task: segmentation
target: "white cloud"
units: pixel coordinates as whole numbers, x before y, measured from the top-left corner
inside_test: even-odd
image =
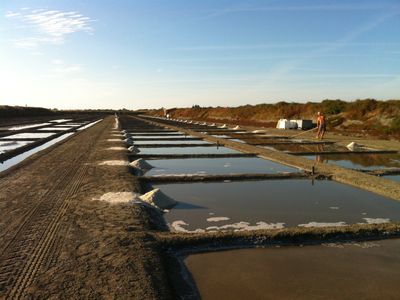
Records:
[[[30,29],[31,36],[15,39],[13,41],[16,47],[30,49],[35,48],[43,44],[49,44],[58,45],[64,43],[65,37],[69,34],[78,32],[93,33],[93,28],[89,25],[94,21],[90,18],[73,11],[69,12],[65,12],[56,10],[50,10],[38,9],[34,10],[28,9],[22,9],[18,12],[9,11],[4,14],[6,18],[15,20],[26,29],[26,28]]]

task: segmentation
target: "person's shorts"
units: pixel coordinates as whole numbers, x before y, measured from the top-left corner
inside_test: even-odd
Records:
[[[320,125],[320,130],[326,131],[326,124],[325,123],[323,124]]]

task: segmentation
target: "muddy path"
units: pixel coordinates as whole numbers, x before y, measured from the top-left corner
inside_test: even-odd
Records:
[[[92,127],[76,134],[65,142],[33,156],[15,168],[10,169],[0,179],[0,221],[0,297],[16,299],[25,297],[42,298],[91,298],[112,296],[119,298],[153,298],[168,297],[170,293],[160,258],[157,252],[156,241],[147,233],[154,229],[148,210],[141,206],[134,206],[123,203],[111,204],[99,200],[104,193],[138,191],[138,185],[128,171],[126,165],[115,165],[100,164],[105,161],[126,161],[126,151],[107,150],[113,146],[121,146],[121,142],[109,141],[113,136],[114,118],[110,117]]]

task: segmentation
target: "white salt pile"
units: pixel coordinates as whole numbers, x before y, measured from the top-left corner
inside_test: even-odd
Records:
[[[97,198],[92,198],[92,200],[103,201],[112,204],[130,203],[138,199],[139,195],[135,193],[131,192],[110,192],[103,194],[101,197]]]
[[[130,152],[135,153],[139,153],[140,152],[139,148],[133,145],[134,146],[130,146],[128,149]]]
[[[110,148],[106,148],[106,150],[114,150],[117,151],[115,150],[121,151],[122,150],[126,150],[126,148],[124,147],[108,147]]]
[[[236,130],[240,129],[240,128],[237,124],[237,126],[232,129]]]
[[[260,130],[256,130],[252,131],[252,133],[263,133],[266,131]]]
[[[141,158],[130,163],[129,166],[135,168],[142,170],[149,170],[153,168],[154,167],[145,160]]]
[[[224,124],[223,125],[218,128],[226,128],[227,126],[228,125]]]
[[[152,205],[161,209],[167,209],[172,207],[177,204],[177,202],[165,194],[159,189],[157,188],[141,196],[140,197],[141,200]]]
[[[359,145],[354,142],[349,143],[346,147],[350,150],[353,151],[357,149],[358,147],[359,149]]]
[[[132,139],[130,138],[126,138],[124,141],[127,145],[132,146],[134,143]]]
[[[124,166],[128,165],[128,162],[123,160],[107,160],[109,161],[104,161],[99,163],[99,165],[118,166]]]

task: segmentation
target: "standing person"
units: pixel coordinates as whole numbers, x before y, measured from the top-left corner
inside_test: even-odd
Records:
[[[326,119],[324,115],[320,112],[318,112],[317,115],[317,134],[316,138],[322,140],[324,135],[326,131]]]

